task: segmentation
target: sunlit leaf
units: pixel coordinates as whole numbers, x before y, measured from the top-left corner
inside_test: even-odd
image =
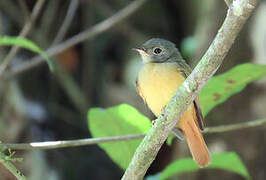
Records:
[[[133,107],[126,104],[121,105],[105,109],[99,108],[91,108],[88,114],[89,129],[93,137],[101,137],[116,136],[132,134],[138,134],[147,133],[151,127],[151,123],[149,119],[140,113]],[[114,162],[118,164],[121,168],[126,169],[137,147],[141,141],[141,139],[135,139],[135,140],[106,143],[102,143],[98,145],[104,150]]]
[[[266,74],[266,65],[262,65],[249,63],[244,63],[246,64],[239,65],[224,73],[220,75],[215,76],[210,79],[206,85],[202,90],[200,94],[200,99],[202,107],[203,113],[205,116],[212,109],[219,104],[220,104],[224,102],[230,97],[235,94],[241,91],[245,88],[247,84],[265,76]]]
[[[226,152],[228,153],[224,153],[213,155],[211,164],[204,168],[202,169],[220,169],[233,172],[238,174],[246,178],[246,179],[250,179],[250,176],[245,166],[237,154],[233,152]],[[169,165],[160,173],[155,175],[156,179],[158,179],[163,180],[168,179],[173,176],[175,176],[183,173],[187,173],[194,172],[198,170],[202,170],[200,169],[192,158],[184,158],[175,161]]]
[[[1,37],[0,35],[0,46],[13,46],[13,45],[21,47],[29,50],[39,54],[45,59],[48,64],[51,71],[53,71],[53,66],[51,61],[47,55],[33,42],[27,39],[22,37],[17,37],[3,36]]]

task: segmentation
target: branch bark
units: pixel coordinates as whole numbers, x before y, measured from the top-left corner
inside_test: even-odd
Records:
[[[138,180],[143,178],[148,168],[155,158],[159,150],[173,128],[187,108],[191,104],[202,88],[211,77],[217,70],[231,47],[236,37],[244,24],[257,4],[257,0],[235,0],[230,6],[228,10],[227,15],[222,26],[219,30],[214,40],[201,60],[190,75],[178,89],[174,96],[166,107],[164,112],[159,116],[156,123],[145,137],[137,149],[132,160],[122,178],[125,180]]]
[[[92,138],[91,138],[72,140],[51,141],[43,142],[21,143],[13,144],[8,143],[4,143],[0,144],[0,148],[5,147],[16,150],[30,150],[49,149],[53,149],[71,147],[90,145],[92,145],[102,143],[112,142],[123,141],[142,138],[147,134],[133,134],[135,135],[114,136],[110,137]],[[266,125],[266,119],[258,119],[260,120],[256,120],[247,122],[228,125],[223,125],[212,127],[206,127],[203,133],[206,134],[216,133],[220,133],[238,130],[254,127]]]

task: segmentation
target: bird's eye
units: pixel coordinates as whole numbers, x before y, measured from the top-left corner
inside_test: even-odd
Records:
[[[154,54],[160,54],[162,51],[162,49],[158,48],[156,48],[153,50]]]

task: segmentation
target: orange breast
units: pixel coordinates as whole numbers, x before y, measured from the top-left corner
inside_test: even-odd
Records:
[[[141,95],[146,102],[149,107],[156,116],[160,115],[163,109],[168,103],[175,93],[180,85],[182,84],[185,79],[183,75],[179,72],[178,67],[176,63],[150,63],[144,65],[139,73],[138,80],[138,84]],[[187,111],[183,115],[182,119],[195,119],[195,113],[194,106],[190,105]]]

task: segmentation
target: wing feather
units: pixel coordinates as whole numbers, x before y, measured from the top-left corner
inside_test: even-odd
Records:
[[[198,97],[193,101],[196,113],[197,118],[197,122],[196,123],[201,130],[204,130],[203,117],[202,112],[199,101],[199,97]],[[192,70],[188,64],[183,60],[181,61],[179,61],[178,64],[179,68],[178,69],[185,77],[186,79],[192,71]]]

